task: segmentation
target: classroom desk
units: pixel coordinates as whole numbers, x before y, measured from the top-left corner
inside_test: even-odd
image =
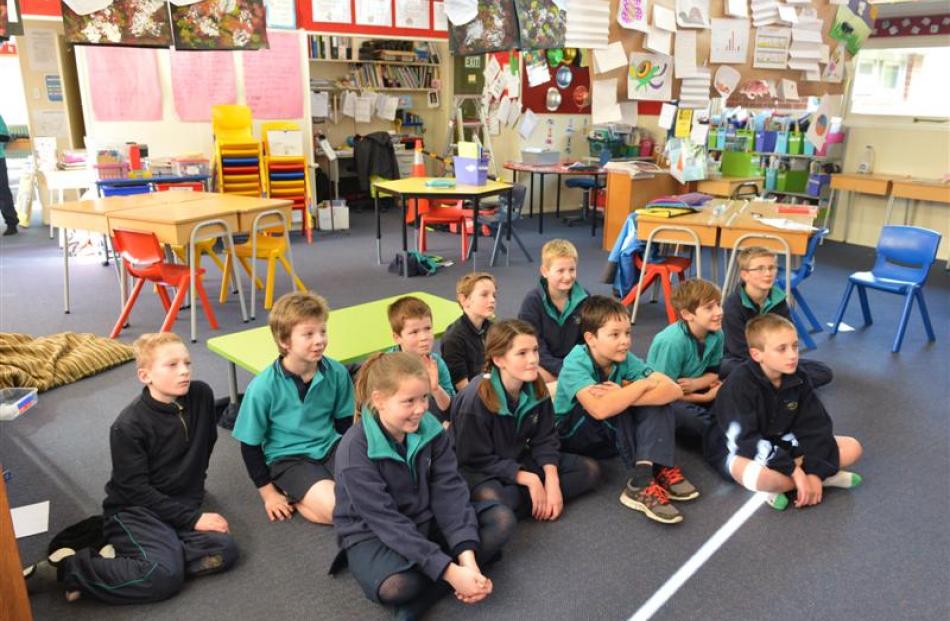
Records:
[[[408,243],[406,222],[407,214],[407,199],[458,200],[473,200],[473,222],[478,222],[480,200],[492,196],[508,193],[508,204],[512,205],[512,185],[504,182],[496,181],[487,181],[485,185],[478,186],[459,184],[452,188],[426,187],[426,182],[436,178],[428,177],[415,177],[403,179],[375,182],[376,196],[374,203],[376,222],[376,242],[378,263],[382,265],[381,240],[381,225],[378,201],[380,193],[400,197],[402,205],[402,249],[405,265],[408,266]],[[473,272],[476,268],[479,234],[473,236],[469,252],[472,260]],[[508,223],[506,240],[510,248],[511,236],[511,208],[507,211]],[[419,212],[416,212],[416,226],[418,231]],[[404,276],[408,277],[408,268]]]
[[[292,201],[210,193],[164,193],[155,194],[191,194],[197,196],[198,200],[118,211],[108,218],[110,232],[116,229],[144,231],[154,233],[160,242],[165,244],[187,246],[189,258],[195,255],[194,244],[200,239],[223,237],[226,250],[231,256],[235,282],[238,292],[243,321],[247,322],[248,318],[233,240],[233,232],[241,230],[240,226],[261,212],[290,206]],[[191,342],[197,342],[197,327],[196,304],[192,303],[190,308]],[[195,300],[195,270],[194,261],[189,261],[191,273],[190,299]],[[238,215],[242,208],[245,213]]]
[[[328,331],[331,336],[325,355],[345,364],[355,362],[373,353],[385,350],[394,345],[390,326],[387,317],[387,307],[397,299],[404,296],[412,296],[421,299],[431,308],[433,317],[433,333],[435,337],[441,336],[449,325],[461,314],[458,304],[454,301],[424,292],[416,291],[339,309],[332,310],[328,320]],[[225,359],[228,363],[229,389],[232,403],[237,403],[238,397],[236,374],[237,365],[256,376],[277,358],[278,352],[269,326],[263,326],[208,339],[206,343],[209,350]]]
[[[111,197],[67,202],[50,206],[50,225],[63,229],[65,238],[63,245],[64,305],[66,314],[70,313],[69,288],[69,268],[68,229],[84,230],[105,235],[110,233],[108,222],[109,215],[116,212],[150,206],[189,202],[200,198],[200,193],[174,192]],[[120,266],[120,301],[124,306],[125,294],[125,279],[122,275]]]
[[[632,178],[625,171],[607,171],[607,198],[604,220],[602,247],[604,251],[610,252],[629,214],[644,207],[648,201],[658,196],[681,193],[682,186],[668,173]]]
[[[573,169],[569,167],[574,161],[566,160],[557,164],[535,164],[513,161],[506,161],[502,167],[512,171],[512,184],[516,183],[518,173],[525,172],[530,175],[528,204],[529,208],[529,217],[533,217],[534,203],[534,184],[535,174],[540,176],[539,216],[538,227],[539,234],[543,234],[544,205],[544,179],[546,175],[557,175],[557,188],[556,217],[560,216],[561,176],[593,176],[597,183],[606,173],[606,169],[595,165],[590,169]],[[592,213],[596,211],[596,194],[600,189],[592,189],[590,200]],[[596,217],[593,217],[592,234],[596,231]]]
[[[924,201],[950,204],[950,184],[936,179],[904,178],[893,178],[885,215],[884,225],[888,225],[896,199],[906,199],[906,205],[904,216],[904,225],[912,223],[911,208],[919,201]]]
[[[718,197],[730,198],[738,187],[746,183],[753,183],[757,184],[760,191],[764,190],[764,177],[742,177],[712,176],[710,178],[696,182],[696,191],[702,193]]]
[[[41,215],[43,224],[51,224],[51,218],[50,209],[52,205],[52,195],[54,191],[58,192],[58,204],[64,203],[64,191],[73,190],[80,194],[94,185],[94,174],[87,168],[69,170],[39,170],[39,176],[46,191],[46,197],[41,192]],[[52,226],[49,237],[53,238]]]
[[[834,209],[832,217],[836,218],[837,210],[834,206],[836,198],[840,198],[841,192],[848,192],[848,199],[845,205],[845,221],[842,241],[847,242],[850,225],[850,214],[855,192],[859,193],[880,196],[887,196],[891,188],[891,184],[895,177],[894,175],[880,174],[837,173],[832,175],[830,184],[831,192],[829,199],[829,209]]]

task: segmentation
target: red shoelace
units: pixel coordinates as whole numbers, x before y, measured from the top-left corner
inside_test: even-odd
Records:
[[[680,468],[675,466],[673,467],[666,467],[661,470],[656,477],[660,482],[668,486],[670,486],[685,480]]]
[[[642,492],[644,496],[651,497],[655,499],[657,503],[664,505],[669,504],[669,496],[666,490],[655,482],[653,482],[647,487]]]

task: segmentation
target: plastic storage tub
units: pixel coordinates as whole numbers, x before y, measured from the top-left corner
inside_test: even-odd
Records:
[[[486,184],[487,180],[489,161],[485,159],[478,160],[473,158],[468,158],[456,156],[453,159],[454,165],[455,177],[458,183],[463,184],[480,186]]]
[[[0,421],[4,421],[13,420],[24,413],[38,402],[37,388],[25,387],[19,387],[15,388],[10,388],[0,389]]]

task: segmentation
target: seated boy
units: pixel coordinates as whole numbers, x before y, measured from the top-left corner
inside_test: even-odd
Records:
[[[668,500],[684,501],[698,497],[699,493],[674,464],[674,415],[668,404],[684,396],[681,388],[667,376],[655,371],[630,353],[630,324],[626,309],[619,301],[603,296],[590,296],[581,311],[581,331],[585,343],[575,346],[565,359],[558,381],[554,406],[562,451],[604,459],[619,454],[625,467],[631,473],[619,501],[629,508],[645,513],[648,518],[669,524],[681,522],[684,517]]]
[[[723,305],[725,342],[724,356],[720,368],[720,377],[725,379],[734,368],[750,358],[744,334],[746,323],[754,317],[771,312],[791,320],[784,290],[775,285],[778,268],[775,253],[763,247],[750,247],[741,250],[738,259],[740,285],[735,292],[726,299]],[[816,388],[831,382],[833,376],[831,368],[821,362],[802,359],[798,364]]]
[[[280,354],[278,359],[248,384],[232,434],[241,442],[242,455],[249,475],[259,492],[270,520],[289,519],[295,510],[312,523],[331,524],[334,504],[334,454],[342,433],[350,424],[355,411],[353,387],[349,374],[342,364],[324,355],[328,342],[327,332],[328,306],[323,297],[311,292],[297,292],[283,295],[274,305],[269,318],[269,325]]]
[[[565,356],[581,341],[579,321],[580,310],[589,293],[576,281],[578,253],[574,245],[567,240],[555,239],[544,244],[541,251],[540,284],[526,295],[517,317],[533,326],[538,336],[540,363],[540,373],[545,382],[557,381]]]
[[[486,335],[495,313],[496,301],[496,283],[493,276],[486,272],[469,272],[457,280],[456,288],[457,300],[463,312],[457,320],[448,326],[441,340],[441,348],[442,356],[449,370],[452,382],[456,390],[462,390],[470,381],[484,372],[484,348]]]
[[[406,295],[392,303],[387,309],[388,317],[396,345],[389,351],[401,351],[414,354],[420,357],[428,373],[430,384],[429,411],[445,422],[447,418],[452,398],[455,394],[448,368],[439,354],[432,351],[434,342],[432,310],[422,299]]]
[[[191,380],[191,361],[185,345],[177,335],[169,332],[143,335],[134,342],[138,378],[146,387],[120,414],[109,431],[113,473],[106,487],[103,521],[103,537],[114,549],[114,558],[103,557],[89,548],[78,550],[59,548],[46,560],[24,571],[31,591],[54,580],[62,581],[67,601],[75,601],[84,595],[112,604],[148,603],[167,599],[180,591],[186,578],[228,570],[238,558],[238,550],[229,532],[228,520],[216,513],[201,511],[207,467],[217,436],[213,393],[206,383]]]
[[[711,420],[710,409],[721,384],[718,375],[718,369],[723,353],[721,292],[715,284],[701,279],[692,279],[679,284],[671,294],[671,303],[680,315],[681,320],[666,327],[653,338],[647,357],[647,364],[657,371],[675,379],[684,392],[684,396],[672,404],[678,434],[682,437],[701,441]]]
[[[751,319],[744,333],[749,344],[751,359],[737,367],[724,382],[713,407],[715,422],[707,431],[705,446],[707,460],[726,480],[734,480],[751,491],[770,492],[769,504],[780,511],[789,504],[784,492],[795,492],[795,506],[803,507],[817,504],[822,500],[822,487],[852,488],[861,483],[861,476],[842,469],[855,463],[861,455],[863,447],[854,438],[834,435],[832,422],[799,364],[797,331],[789,320],[773,314],[767,314]]]

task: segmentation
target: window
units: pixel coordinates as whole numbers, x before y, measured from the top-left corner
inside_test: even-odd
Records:
[[[899,116],[950,117],[950,82],[946,78],[946,67],[950,66],[950,47],[927,47],[929,48],[862,49],[856,57],[856,68],[851,101],[851,112],[857,114]]]

